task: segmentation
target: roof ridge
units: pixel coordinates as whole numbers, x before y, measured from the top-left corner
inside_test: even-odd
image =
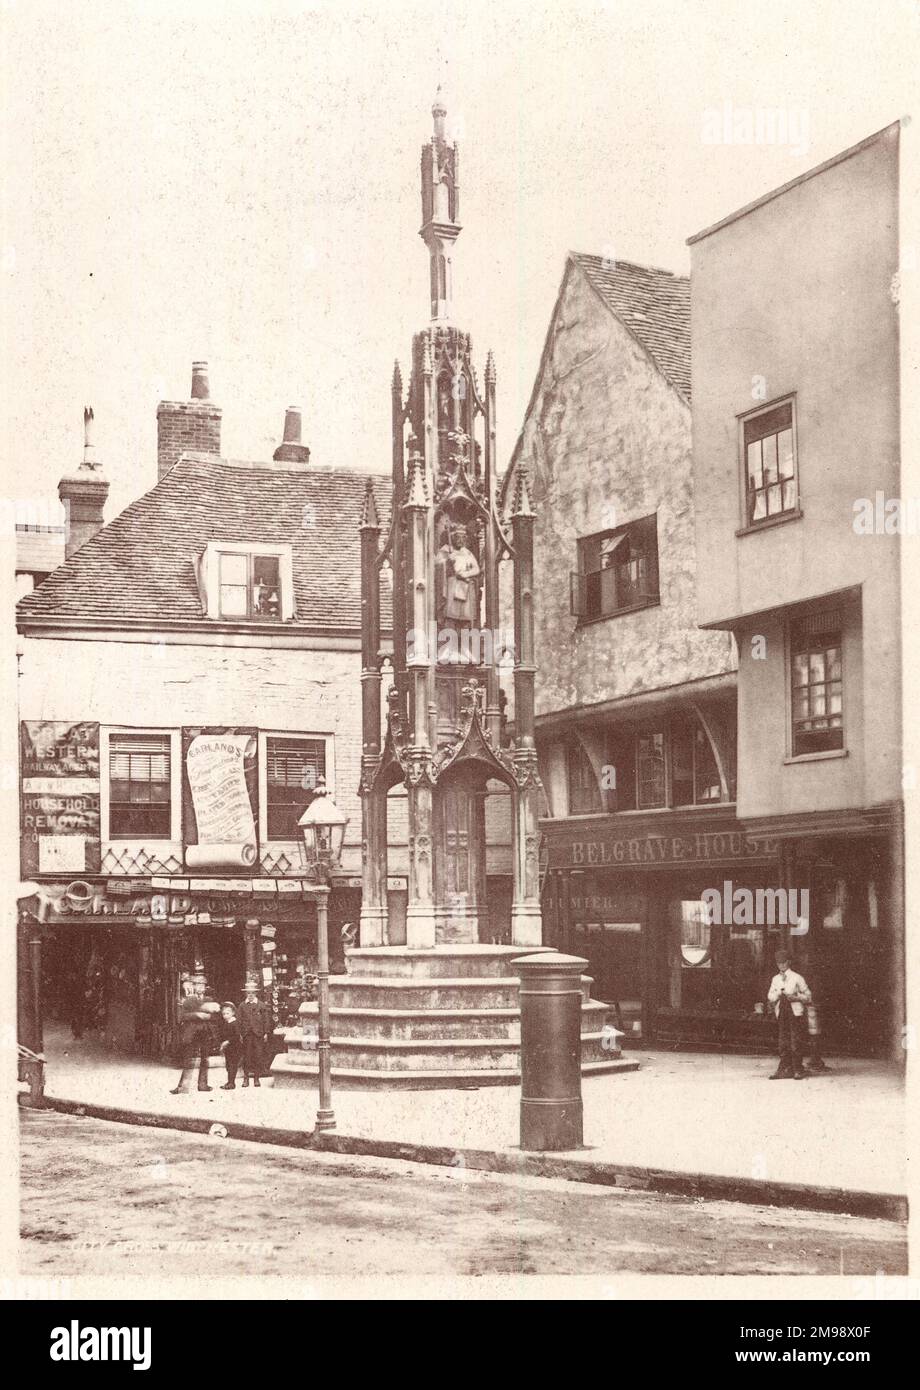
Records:
[[[674,280],[690,283],[690,274],[674,271],[664,267],[643,262],[630,261],[619,257],[613,258],[594,252],[583,252],[570,250],[569,255],[578,261],[585,260],[610,262],[614,268],[618,266],[667,276]]]

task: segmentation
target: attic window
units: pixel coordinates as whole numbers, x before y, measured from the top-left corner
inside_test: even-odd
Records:
[[[221,618],[279,618],[281,610],[280,597],[280,572],[279,557],[220,552],[219,556],[220,614]]]
[[[293,617],[292,555],[290,546],[216,542],[208,546],[198,569],[207,616],[225,621],[279,622]]]

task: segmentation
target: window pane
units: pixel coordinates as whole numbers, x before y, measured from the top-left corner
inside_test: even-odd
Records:
[[[758,439],[747,446],[747,465],[749,485],[759,488],[763,484],[761,453],[761,444]]]
[[[776,515],[782,511],[782,491],[781,486],[777,484],[768,488],[768,511],[770,515]]]
[[[825,678],[825,655],[823,651],[814,651],[809,654],[809,679],[811,683],[822,682]]]
[[[751,521],[756,521],[765,518],[767,514],[766,505],[766,494],[762,491],[757,491],[753,496],[753,508],[751,516]]]
[[[829,648],[826,654],[827,672],[827,676],[829,680],[839,681],[841,677],[841,671],[840,652],[839,648]]]
[[[641,808],[663,806],[665,802],[665,778],[664,737],[663,733],[640,734],[638,741],[638,766],[639,804]]]
[[[220,581],[222,585],[247,586],[248,582],[248,556],[244,554],[234,554],[222,553],[220,557]]]
[[[782,488],[783,502],[783,510],[794,510],[797,505],[797,482],[793,479],[783,484]]]
[[[792,478],[794,473],[794,461],[791,428],[781,432],[778,437],[778,456],[780,476],[784,478]]]
[[[227,617],[246,616],[248,612],[247,593],[246,588],[222,585],[220,593],[220,610],[222,615]]]
[[[777,439],[775,435],[770,435],[762,440],[764,482],[768,484],[777,481],[778,475],[777,450]]]
[[[793,684],[797,687],[807,686],[808,682],[809,668],[809,661],[807,653],[797,653],[794,657]]]

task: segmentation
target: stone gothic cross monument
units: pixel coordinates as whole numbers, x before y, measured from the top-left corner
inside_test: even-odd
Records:
[[[434,132],[421,155],[422,236],[430,256],[431,320],[414,338],[408,393],[397,364],[392,383],[392,494],[388,526],[381,524],[370,478],[360,519],[362,596],[362,801],[363,869],[359,946],[346,950],[346,975],[330,978],[332,1084],[371,1088],[447,1087],[520,1082],[520,1001],[514,958],[543,948],[539,877],[538,826],[540,786],[534,738],[533,512],[526,473],[516,472],[506,515],[498,504],[495,428],[496,369],[488,356],[481,390],[472,362],[470,337],[451,323],[451,257],[459,232],[459,157],[445,135],[445,110],[439,99],[433,108]],[[405,924],[388,920],[388,793],[404,786],[408,818],[408,895]],[[512,869],[510,921],[489,919],[487,897],[488,820],[510,826]],[[315,1085],[317,1058],[307,1041],[317,1006],[304,1005],[304,1030],[289,1030],[286,1054],[272,1066],[276,1086]],[[606,1006],[589,1000],[587,979],[582,981],[582,1066],[585,1071],[617,1070],[624,1066],[607,1052]],[[381,571],[392,572],[392,677],[383,718],[384,655],[381,650]],[[506,722],[499,664],[513,670],[513,725]],[[499,602],[500,566],[514,600],[510,633]],[[490,800],[503,815],[486,816]]]
[[[513,869],[510,942],[525,948],[542,943],[538,859],[539,783],[533,732],[534,680],[532,581],[534,519],[525,475],[518,474],[509,516],[501,515],[497,504],[495,440],[496,376],[490,353],[482,391],[473,365],[470,336],[451,322],[452,251],[459,233],[459,152],[445,137],[445,109],[439,99],[433,107],[434,131],[421,156],[422,236],[430,256],[431,322],[414,336],[410,384],[405,395],[398,363],[392,383],[392,504],[388,536],[382,533],[370,487],[361,523],[363,606],[363,745],[362,784],[364,864],[360,943],[363,948],[387,945],[387,794],[396,785],[405,784],[408,804],[408,890],[406,946],[417,949],[475,945],[484,940],[486,881],[486,798],[497,792],[510,802]],[[381,721],[380,570],[384,563],[392,570],[394,656],[385,730]],[[514,667],[514,740],[506,740],[499,666]],[[502,624],[498,570],[504,561],[513,576],[513,629]]]

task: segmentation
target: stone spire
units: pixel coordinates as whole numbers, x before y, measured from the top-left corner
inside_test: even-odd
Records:
[[[446,140],[446,111],[439,88],[432,112],[434,126],[432,138],[423,146],[421,156],[422,226],[419,233],[429,250],[431,285],[431,316],[433,321],[446,322],[450,317],[452,289],[452,256],[453,246],[462,229],[459,223],[459,154],[457,145]]]

